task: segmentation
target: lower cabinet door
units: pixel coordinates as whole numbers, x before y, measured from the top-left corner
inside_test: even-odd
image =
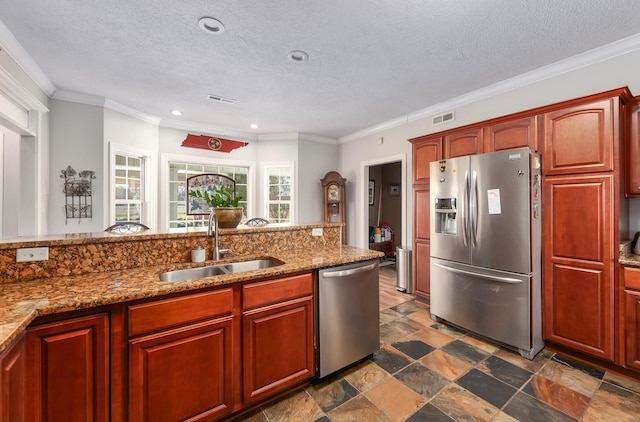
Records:
[[[413,269],[414,291],[415,295],[425,299],[430,299],[430,242],[427,240],[416,240],[414,243]]]
[[[625,291],[625,365],[630,368],[640,370],[640,291]]]
[[[232,354],[233,350],[232,317],[228,317],[204,322],[143,337],[130,341],[129,421],[207,421],[232,412]]]
[[[27,395],[29,402],[27,409],[27,421],[63,421],[68,422],[109,421],[109,317],[106,313],[35,326],[27,329],[27,370],[28,376]]]
[[[16,422],[25,421],[26,397],[26,353],[25,338],[22,334],[12,345],[0,355],[0,421],[7,421]]]
[[[261,399],[311,377],[314,375],[313,318],[313,298],[309,296],[279,304],[243,312],[243,381],[243,400],[247,403]]]

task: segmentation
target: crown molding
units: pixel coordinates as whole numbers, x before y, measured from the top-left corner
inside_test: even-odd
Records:
[[[48,97],[51,97],[56,90],[55,85],[22,46],[0,19],[0,43],[5,51],[26,74]]]
[[[348,142],[411,122],[423,119],[492,97],[576,70],[622,55],[636,51],[640,49],[640,33],[618,41],[571,57],[534,70],[505,80],[437,104],[409,113],[404,117],[391,120],[339,138],[340,143]]]
[[[403,125],[407,123],[407,116],[403,116],[390,120],[386,121],[374,126],[372,126],[345,136],[338,138],[338,142],[339,144],[350,142],[362,138],[366,136],[371,135]]]

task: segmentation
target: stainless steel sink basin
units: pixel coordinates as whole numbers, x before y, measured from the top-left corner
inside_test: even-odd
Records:
[[[228,264],[225,264],[225,266],[229,271],[231,273],[235,273],[260,269],[268,268],[281,265],[284,263],[277,260],[271,259],[259,259],[255,260],[240,262],[236,262]]]
[[[202,278],[219,275],[232,274],[267,268],[282,265],[284,262],[269,258],[213,265],[202,267],[171,271],[160,273],[160,281],[165,282],[174,282]]]

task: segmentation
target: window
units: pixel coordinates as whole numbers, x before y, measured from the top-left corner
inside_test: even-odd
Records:
[[[203,164],[180,162],[169,162],[169,228],[198,227],[206,227],[208,224],[208,216],[194,215],[186,215],[186,202],[188,199],[188,194],[186,188],[186,179],[191,176],[204,173],[214,173],[223,174],[236,180],[236,194],[242,197],[239,206],[243,208],[243,221],[247,219],[249,183],[249,166],[236,166]]]
[[[115,153],[115,194],[113,215],[116,217],[114,223],[128,221],[143,223],[145,213],[144,204],[145,193],[144,190],[145,158],[140,156],[132,155],[128,155],[124,153]]]
[[[293,164],[286,165],[271,165],[265,166],[266,191],[265,196],[267,199],[265,204],[266,208],[266,218],[272,223],[293,223]]]

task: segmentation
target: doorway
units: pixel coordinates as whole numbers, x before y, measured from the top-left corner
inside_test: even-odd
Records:
[[[363,205],[357,209],[359,214],[357,229],[358,238],[356,246],[363,248],[379,249],[374,246],[384,246],[385,257],[394,258],[397,247],[409,241],[407,237],[407,225],[408,221],[406,211],[407,194],[406,177],[406,154],[397,155],[361,163],[362,189],[357,202]],[[371,245],[377,240],[383,240],[386,245]],[[390,231],[392,239],[388,242],[389,231],[382,233],[383,226]],[[376,228],[380,229],[380,238],[375,238]]]

